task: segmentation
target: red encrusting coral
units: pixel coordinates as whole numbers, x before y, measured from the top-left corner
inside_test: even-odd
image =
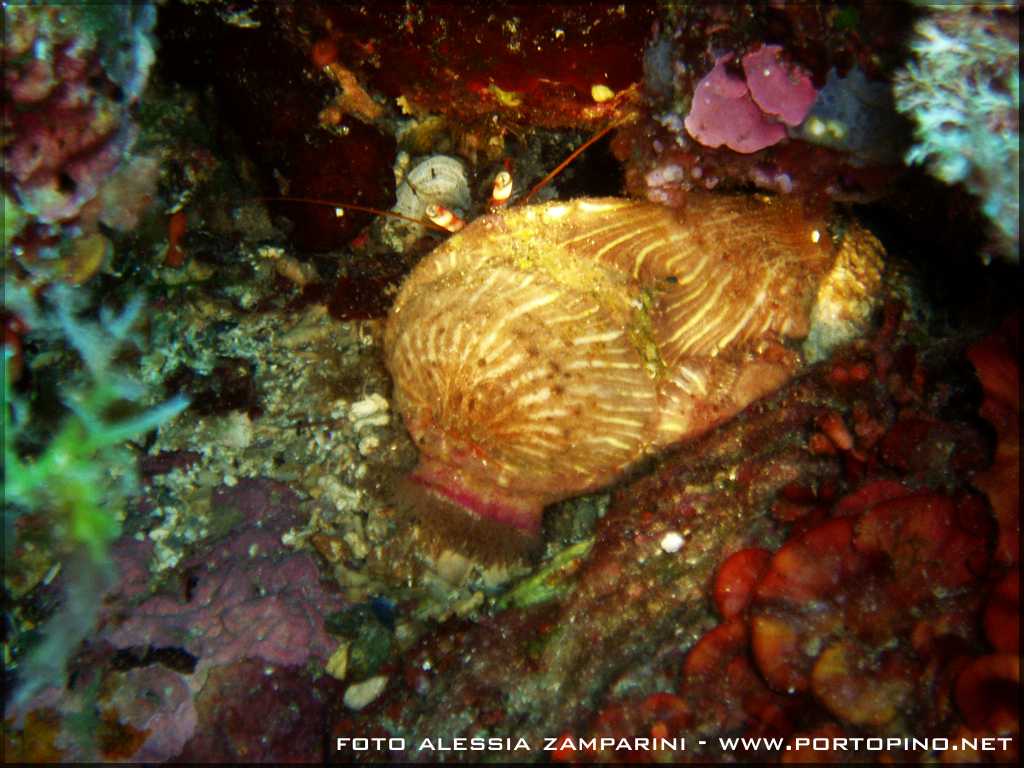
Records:
[[[918,730],[949,737],[1016,734],[1019,711],[1019,571],[1000,572],[992,514],[983,498],[966,489],[953,494],[913,488],[935,472],[936,453],[918,454],[920,437],[907,439],[907,419],[898,419],[869,452],[844,428],[836,448],[851,452],[860,448],[870,473],[896,467],[905,478],[870,477],[832,504],[828,518],[791,537],[760,570],[749,606],[742,601],[735,607],[719,596],[721,584],[736,581],[741,592],[749,591],[750,568],[740,566],[765,550],[743,550],[722,563],[715,578],[715,604],[724,621],[691,648],[684,664],[683,699],[707,708],[714,692],[730,690],[717,676],[752,657],[756,670],[745,686],[749,695],[757,695],[762,680],[788,701],[790,711],[812,699],[840,724],[827,725],[834,733],[885,733],[914,721]],[[1016,394],[1006,383],[1014,380],[1017,365],[1005,353],[1006,339],[997,334],[970,349],[987,394],[982,413],[1010,411]],[[977,439],[965,438],[963,426],[934,419],[917,422],[926,430],[945,435],[946,474],[969,471],[979,464]],[[815,494],[793,488],[788,490],[784,511],[816,502]],[[911,364],[914,393],[907,402],[924,395],[926,376]],[[751,732],[747,720],[721,721],[720,733]],[[834,412],[817,420],[830,435],[839,428],[840,416]],[[899,375],[889,383],[897,397],[909,397]],[[1002,421],[1012,443],[1011,421]],[[993,505],[1013,493],[992,497]],[[804,518],[787,513],[781,521]],[[996,652],[985,654],[985,639]],[[977,630],[982,616],[986,636]],[[959,715],[966,727],[955,726]]]
[[[1020,317],[1018,313],[1006,319],[999,333],[993,334],[972,346],[967,353],[978,372],[985,396],[980,413],[995,428],[997,435],[996,453],[991,466],[975,475],[974,484],[987,495],[993,508],[999,529],[994,558],[1001,565],[1009,566],[1018,564],[1020,548],[1020,512],[1019,489],[1020,439],[1020,385],[1019,368],[1020,350],[1019,343]]]
[[[722,563],[717,572],[713,587],[713,597],[716,608],[721,616],[727,620],[735,618],[745,612],[752,599],[754,588],[768,567],[771,556],[771,552],[763,548],[747,548],[735,553]]]

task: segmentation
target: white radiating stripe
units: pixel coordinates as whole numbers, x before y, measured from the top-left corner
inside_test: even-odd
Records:
[[[464,360],[469,350],[463,343],[463,335],[466,330],[466,326],[462,323],[457,323],[451,333],[449,349],[450,353]]]
[[[504,315],[503,320],[506,322],[529,312],[535,309],[551,304],[559,298],[559,292],[552,291],[552,292],[540,295],[532,299],[526,301],[520,304]]]
[[[511,393],[518,389],[523,385],[550,374],[548,370],[542,367],[535,367],[526,371],[514,379],[505,383],[504,388],[506,392]]]
[[[540,419],[559,419],[570,414],[566,408],[550,408],[542,410],[536,410],[531,412],[531,418],[535,420]]]
[[[634,229],[627,233],[604,245],[595,253],[590,255],[595,261],[600,259],[605,253],[622,243],[640,236],[643,233],[651,231],[655,229],[657,225],[653,225],[638,229]]]
[[[717,349],[725,349],[741,331],[743,331],[750,320],[762,304],[766,296],[766,292],[762,289],[756,298],[743,315],[736,323],[732,331],[717,341]]]
[[[711,296],[704,300],[699,311],[691,317],[689,321],[678,328],[672,336],[667,340],[666,344],[671,344],[695,325],[700,322],[712,306],[716,304],[727,283],[720,280]]]
[[[495,378],[503,374],[517,366],[524,359],[523,355],[516,353],[505,358],[494,367],[486,367],[479,376],[479,380],[483,381]]]
[[[622,418],[621,416],[610,416],[594,413],[595,418],[605,423],[628,427],[634,430],[641,428],[646,424],[645,419],[640,421]]]
[[[573,323],[577,321],[583,320],[591,316],[599,311],[599,307],[590,305],[577,314],[573,315],[561,314],[551,318],[547,318],[548,324],[560,324]]]
[[[706,382],[704,378],[700,376],[695,372],[684,366],[677,369],[676,373],[684,379],[692,387],[700,394],[706,394]]]
[[[600,401],[594,405],[595,410],[600,410],[609,411],[619,415],[634,413],[645,417],[650,411],[649,405],[645,401],[657,397],[652,391],[646,390],[640,390],[644,393],[640,396],[637,391],[631,392],[629,400],[616,399],[610,402]]]
[[[525,454],[536,458],[548,460],[550,459],[550,451],[541,450],[519,443],[513,449],[516,453]]]
[[[732,306],[727,302],[712,307],[712,315],[707,318],[702,328],[696,333],[688,337],[682,345],[680,349],[682,353],[697,352],[703,348],[703,343],[706,338],[715,336],[724,324],[726,317],[732,312]]]
[[[522,396],[517,399],[517,403],[520,407],[527,406],[546,401],[550,399],[551,391],[547,386],[541,389],[529,394]]]
[[[497,270],[491,270],[487,276],[465,299],[466,304],[471,307],[477,306],[480,298],[494,285],[492,284],[502,276]]]
[[[562,435],[562,429],[552,424],[542,422],[530,421],[518,425],[517,431],[528,433],[541,433],[558,436]]]
[[[486,359],[493,348],[494,344],[499,339],[499,334],[496,329],[492,328],[487,334],[478,338],[476,345],[476,357]],[[511,343],[507,338],[502,346],[502,350],[506,349]]]
[[[623,335],[623,331],[617,330],[610,330],[577,337],[573,339],[572,343],[577,346],[603,342],[608,342],[619,338]]]
[[[634,263],[633,276],[634,279],[638,279],[640,271],[643,263],[649,253],[664,245],[664,243],[659,241],[655,241],[642,248],[637,255]]]
[[[593,436],[586,438],[585,442],[592,444],[607,444],[622,450],[631,450],[633,446],[609,435],[604,435],[600,436]]]
[[[624,362],[617,362],[605,360],[594,360],[585,359],[575,361],[562,368],[569,371],[585,369],[586,370],[599,370],[605,372],[601,379],[605,381],[633,381],[631,377],[622,378],[612,375],[610,371],[619,370],[633,370],[637,368],[637,363],[628,361]]]
[[[681,287],[687,285],[701,276],[709,258],[709,254],[706,250],[700,258],[698,262],[687,270],[685,275],[680,275],[676,274],[676,266],[689,259],[689,254],[683,254],[671,257],[665,261],[665,271],[676,276],[677,282],[674,287]]]
[[[616,220],[611,223],[594,229],[589,229],[583,233],[567,240],[563,241],[562,245],[569,245],[582,241],[591,240],[601,233],[617,230],[630,230],[635,226],[635,222],[629,221]]]
[[[601,212],[625,207],[634,204],[627,201],[609,200],[596,201],[592,200],[581,199],[576,202],[579,210],[587,212]]]

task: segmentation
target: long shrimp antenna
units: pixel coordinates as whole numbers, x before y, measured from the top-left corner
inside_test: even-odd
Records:
[[[574,151],[532,188],[521,201],[524,204],[528,203],[532,197],[542,189],[556,176],[566,167],[588,148],[608,134],[614,128],[622,124],[623,121],[618,121],[610,124],[606,127],[595,134]]]
[[[348,203],[338,203],[316,198],[281,196],[258,196],[251,199],[267,201],[295,202],[327,206],[337,209],[358,211],[381,216],[386,216],[411,222],[439,232],[450,233],[448,229],[428,220],[421,220],[392,211],[383,210],[371,207]]]

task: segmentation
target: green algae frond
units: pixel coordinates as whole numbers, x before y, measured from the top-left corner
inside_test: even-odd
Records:
[[[49,309],[41,309],[25,288],[5,285],[7,306],[19,315],[35,335],[68,345],[80,358],[82,371],[75,383],[61,383],[61,398],[67,410],[53,434],[31,436],[40,449],[26,450],[21,439],[34,429],[32,413],[40,400],[14,392],[8,350],[4,351],[3,465],[4,489],[5,577],[19,568],[17,520],[32,516],[29,528],[41,529],[51,558],[62,566],[67,595],[63,607],[42,626],[42,639],[18,662],[20,685],[15,704],[21,703],[47,684],[62,685],[65,664],[79,642],[92,630],[102,594],[115,577],[108,548],[120,534],[125,502],[138,488],[135,455],[126,442],[141,436],[182,412],[189,402],[180,396],[153,407],[143,407],[146,391],[125,369],[116,356],[134,339],[132,330],[142,308],[141,300],[130,301],[120,314],[101,309],[98,323],[79,316],[84,297],[79,290],[58,284],[48,290]]]
[[[578,564],[589,552],[594,540],[590,538],[574,544],[562,550],[535,572],[517,584],[497,601],[496,606],[500,611],[510,608],[524,608],[560,599],[566,594],[573,584],[572,576],[575,572]]]

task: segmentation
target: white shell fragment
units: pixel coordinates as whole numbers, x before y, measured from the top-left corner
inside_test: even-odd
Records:
[[[670,554],[678,552],[682,547],[685,541],[684,537],[679,533],[675,531],[671,531],[664,535],[660,542],[660,546],[663,551]]]
[[[385,426],[390,422],[389,403],[384,397],[377,393],[373,394],[352,404],[349,410],[348,418],[358,431],[370,426]]]
[[[387,676],[382,675],[369,678],[362,682],[351,685],[346,689],[343,700],[346,707],[357,711],[362,709],[374,701],[385,690],[388,680]]]
[[[469,211],[472,201],[470,189],[463,163],[458,159],[447,155],[435,154],[421,159],[408,170],[396,190],[396,203],[392,210],[410,218],[423,220],[427,219],[425,210],[430,204],[440,205],[451,210],[462,219]],[[390,219],[383,223],[383,236],[388,245],[396,250],[402,251],[422,235],[425,230],[422,226],[398,219]]]

